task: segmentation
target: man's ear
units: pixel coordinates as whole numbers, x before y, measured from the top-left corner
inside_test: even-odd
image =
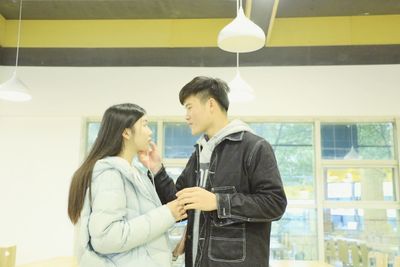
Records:
[[[208,105],[211,111],[212,112],[216,110],[216,108],[218,108],[219,107],[217,102],[214,98],[210,98],[208,101]]]

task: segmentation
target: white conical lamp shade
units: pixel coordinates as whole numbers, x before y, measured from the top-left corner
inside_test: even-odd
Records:
[[[11,78],[7,81],[0,85],[0,99],[4,99],[5,100],[19,102],[28,101],[32,98],[28,91],[28,89],[21,80],[19,80],[16,74],[16,72],[14,72]]]
[[[228,95],[230,102],[235,103],[245,102],[249,102],[255,99],[254,91],[253,90],[249,84],[241,78],[239,71],[237,71],[236,75],[232,81],[228,84],[230,91],[229,95]]]
[[[265,46],[265,34],[263,30],[257,25],[245,16],[242,6],[241,8],[240,6],[237,17],[230,23],[221,30],[218,36],[218,46],[222,49],[229,52],[236,52],[240,53],[247,52],[251,52],[259,49]]]

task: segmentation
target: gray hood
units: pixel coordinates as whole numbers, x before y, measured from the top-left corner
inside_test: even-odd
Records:
[[[211,138],[207,141],[204,135],[197,141],[197,144],[201,146],[200,161],[202,163],[206,163],[210,161],[210,158],[213,151],[216,146],[220,143],[228,136],[234,133],[246,131],[254,133],[253,132],[253,130],[245,123],[240,120],[234,120],[231,122],[219,131]]]
[[[93,176],[94,178],[101,174],[102,173],[107,170],[114,169],[118,171],[124,176],[128,178],[133,178],[134,174],[132,170],[132,166],[124,159],[120,157],[114,156],[116,157],[107,157],[103,159],[97,161],[94,167],[93,172]]]

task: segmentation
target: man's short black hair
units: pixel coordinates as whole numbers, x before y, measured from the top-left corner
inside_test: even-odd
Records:
[[[181,104],[183,105],[186,99],[192,95],[199,96],[202,101],[206,101],[210,98],[214,98],[222,109],[224,109],[226,113],[229,107],[229,103],[228,94],[230,90],[226,82],[220,79],[203,76],[198,76],[185,85],[181,90],[179,94],[179,99]]]

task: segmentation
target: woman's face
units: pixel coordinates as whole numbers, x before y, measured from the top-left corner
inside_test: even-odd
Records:
[[[152,133],[151,129],[148,126],[148,120],[147,115],[144,115],[134,124],[133,129],[133,145],[134,145],[137,152],[142,151],[147,151],[149,147],[151,141]]]

